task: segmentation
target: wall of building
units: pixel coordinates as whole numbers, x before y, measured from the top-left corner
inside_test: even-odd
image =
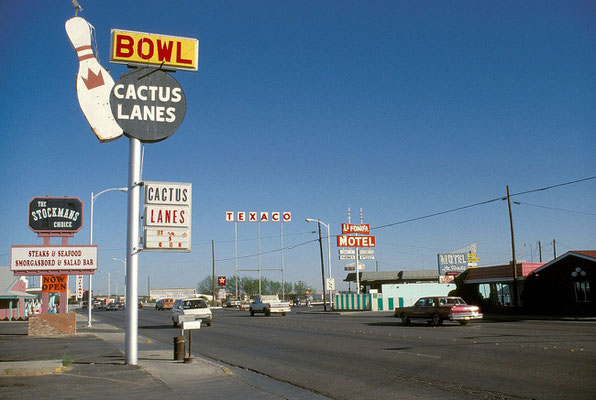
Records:
[[[193,295],[197,293],[197,288],[165,288],[163,289],[150,289],[150,298],[153,300],[159,300],[165,298],[172,298],[177,299],[189,297],[193,297]]]
[[[412,306],[420,297],[433,296],[447,296],[449,292],[456,289],[456,285],[452,283],[447,284],[433,283],[421,283],[419,284],[386,284],[382,285],[382,293],[384,298],[390,298],[392,297],[396,299],[401,298],[403,299],[403,306]]]

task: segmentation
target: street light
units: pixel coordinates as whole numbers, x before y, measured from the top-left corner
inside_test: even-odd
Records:
[[[91,191],[91,198],[90,221],[90,244],[93,244],[93,218],[94,202],[96,198],[100,196],[100,195],[109,191],[118,191],[127,192],[129,188],[123,187],[119,188],[111,188],[103,190],[96,194]],[[93,303],[92,294],[92,274],[90,274],[89,277],[88,307],[88,327],[92,327],[92,316],[91,318],[92,312]]]
[[[331,273],[331,269],[330,236],[330,225],[325,223],[318,219],[305,218],[305,222],[317,222],[319,225],[319,239],[321,251],[321,255],[322,267],[323,269],[323,261],[322,248],[321,239],[320,224],[324,225],[327,229],[328,233],[327,237],[328,245],[328,275],[330,279],[332,277]],[[333,307],[332,296],[330,290],[329,297],[329,302],[332,309]],[[323,290],[325,295],[325,286],[324,271],[323,274]],[[326,303],[325,305],[325,311],[326,309]]]

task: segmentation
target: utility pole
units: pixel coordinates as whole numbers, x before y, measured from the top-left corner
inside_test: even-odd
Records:
[[[541,243],[542,242],[538,241],[539,253],[539,262],[542,263],[541,245]]]
[[[556,243],[554,238],[553,240],[553,251],[554,259],[558,258],[557,257],[556,252]]]
[[[513,278],[513,302],[515,307],[519,306],[518,305],[518,296],[517,285],[516,258],[514,238],[514,232],[512,214],[510,196],[509,187],[508,184],[506,188],[507,190],[507,198],[509,214],[510,226],[511,238],[512,256]]]

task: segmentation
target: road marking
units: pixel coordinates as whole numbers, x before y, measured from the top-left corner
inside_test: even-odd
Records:
[[[412,352],[389,350],[391,349],[382,351],[389,351],[394,352],[400,354],[407,354],[414,355],[422,357],[433,358],[439,359],[442,357],[438,356],[428,355]]]

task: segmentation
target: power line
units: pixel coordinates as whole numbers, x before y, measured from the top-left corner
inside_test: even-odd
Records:
[[[487,204],[501,200],[506,200],[505,196],[496,198],[468,205],[447,210],[427,215],[387,224],[386,224],[371,228],[371,230],[376,229],[380,229],[393,226],[407,223],[421,220],[471,208]],[[596,179],[596,176],[589,177],[567,182],[549,186],[511,194],[510,197],[518,196],[531,193],[548,190],[555,188]]]
[[[558,208],[544,206],[533,204],[522,202],[514,201],[514,204],[521,205],[525,205],[540,208],[554,210],[572,213],[576,213],[579,214],[596,216],[596,213],[592,213],[580,211],[571,210]]]

